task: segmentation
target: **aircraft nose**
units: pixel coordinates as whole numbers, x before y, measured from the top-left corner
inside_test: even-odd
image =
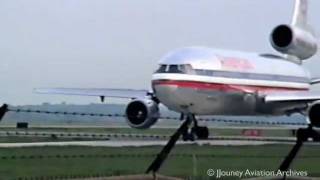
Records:
[[[176,91],[177,90],[177,86],[172,84],[165,84],[167,83],[160,81],[156,80],[152,82],[152,86],[158,98],[161,97],[173,96],[173,95]]]
[[[184,101],[180,98],[177,85],[169,84],[164,83],[166,82],[153,81],[153,88],[156,96],[160,101],[162,103],[168,107],[172,109],[178,109],[180,104]]]

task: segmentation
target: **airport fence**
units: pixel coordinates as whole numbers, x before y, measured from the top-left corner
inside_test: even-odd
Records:
[[[235,124],[248,125],[259,125],[280,126],[287,126],[306,127],[308,124],[305,122],[293,122],[273,121],[268,121],[248,120],[231,119],[213,118],[206,118],[198,117],[197,120],[200,121],[208,122],[223,123]],[[9,112],[22,113],[34,113],[43,114],[64,115],[84,116],[101,117],[126,117],[126,115],[125,114],[121,114],[115,113],[114,114],[110,113],[102,114],[104,113],[92,113],[76,112],[56,111],[52,111],[36,110],[30,109],[10,108],[10,107],[6,109],[6,112],[11,111]],[[168,116],[161,116],[160,119],[181,120],[180,117]]]
[[[45,159],[66,159],[87,158],[153,158],[157,156],[157,154],[57,154],[55,155],[23,155],[17,156],[13,155],[9,156],[0,156],[1,161],[2,160],[13,160],[38,159],[38,160]],[[182,153],[179,153],[175,154],[170,154],[169,157],[180,158],[194,158],[192,157],[201,158],[246,158],[244,159],[252,158],[256,159],[273,158],[283,158],[284,156],[283,154],[275,155],[240,155],[234,154],[236,155],[224,154],[217,155],[211,154],[194,154]],[[311,156],[307,155],[303,155],[298,157],[300,159],[316,158],[320,158],[320,155],[313,155]]]
[[[152,134],[146,134],[124,133],[89,133],[67,132],[46,132],[23,130],[17,131],[0,131],[0,137],[29,137],[50,138],[55,140],[58,139],[65,139],[90,140],[99,140],[122,139],[131,139],[152,140],[166,140],[170,138],[170,135]],[[248,141],[265,142],[286,143],[294,143],[297,139],[294,137],[281,137],[247,136],[232,136],[228,135],[226,136],[210,136],[208,140],[225,141]]]
[[[62,138],[78,138],[95,139],[99,139],[120,138],[125,138],[132,139],[130,138],[143,139],[166,139],[170,137],[171,136],[166,135],[152,134],[144,134],[124,133],[87,133],[67,132],[49,132],[29,131],[23,131],[19,130],[21,131],[0,131],[0,136],[13,136],[34,137],[41,137]]]

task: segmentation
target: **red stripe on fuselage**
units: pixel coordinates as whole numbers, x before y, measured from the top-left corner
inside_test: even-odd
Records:
[[[280,87],[261,86],[251,85],[243,85],[229,84],[211,83],[194,81],[190,81],[170,80],[153,80],[152,83],[154,85],[172,85],[185,88],[202,89],[210,90],[227,91],[231,91],[252,92],[265,92],[294,91],[306,91],[310,89],[306,88],[300,88]]]

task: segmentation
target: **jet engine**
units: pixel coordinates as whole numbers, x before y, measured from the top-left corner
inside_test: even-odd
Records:
[[[270,37],[270,41],[273,48],[282,53],[294,56],[298,58],[300,59],[298,60],[304,60],[309,58],[314,55],[317,51],[317,41],[313,34],[307,31],[301,29],[297,27],[295,27],[288,25],[278,25],[272,32]]]
[[[320,127],[320,102],[318,102],[320,101],[316,102],[310,105],[309,109],[308,110],[308,116],[310,121],[312,125],[316,127]]]
[[[130,127],[140,129],[145,129],[149,128],[156,123],[159,117],[159,109],[158,104],[153,100],[149,99],[145,99],[141,100],[137,99],[132,101],[127,105],[126,110],[127,123],[128,123]]]

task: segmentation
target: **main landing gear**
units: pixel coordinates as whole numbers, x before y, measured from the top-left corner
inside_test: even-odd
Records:
[[[156,158],[151,164],[146,171],[146,173],[152,172],[155,177],[156,171],[157,173],[160,168],[162,164],[166,159],[169,154],[182,134],[184,140],[194,140],[195,135],[200,139],[207,139],[209,135],[209,131],[207,127],[202,127],[198,126],[195,116],[191,114],[190,114],[188,115],[187,115],[186,119],[173,135],[171,137],[168,142],[163,148]],[[190,131],[189,125],[193,122],[194,124],[193,129],[192,127]]]

